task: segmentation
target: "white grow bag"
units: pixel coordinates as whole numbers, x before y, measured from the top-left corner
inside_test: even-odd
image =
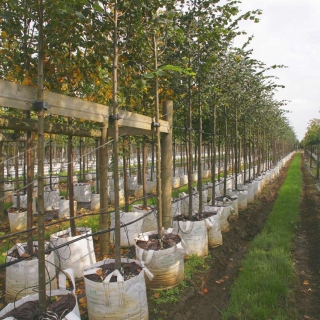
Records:
[[[59,218],[69,218],[70,216],[70,204],[69,200],[65,199],[65,197],[60,197],[59,204],[59,215],[58,213]],[[74,201],[74,212],[78,211],[77,210],[77,201]]]
[[[248,191],[246,190],[231,190],[233,191],[228,190],[227,193],[227,195],[231,196],[236,195],[238,198],[238,210],[245,210],[247,207],[247,199]]]
[[[24,260],[16,263],[6,267],[6,294],[5,299],[7,303],[20,299],[27,295],[34,294],[34,290],[37,285],[38,287],[38,259],[34,258],[36,259]],[[56,276],[54,258],[55,252],[51,252],[45,256],[46,276],[46,290],[55,289],[57,288],[55,277]],[[6,262],[19,260],[9,255],[16,249],[21,253],[24,253],[27,243],[21,243],[17,244],[8,251],[7,250]],[[34,248],[38,246],[38,242],[34,240],[33,244]],[[46,243],[47,248],[50,243]]]
[[[20,207],[27,208],[27,194],[20,194]],[[14,194],[12,197],[12,207],[17,207],[17,198],[18,198],[17,194]],[[37,198],[33,197],[32,204],[32,211],[34,215],[36,212],[36,199]]]
[[[129,177],[128,178],[128,188],[130,191],[134,191],[137,184],[137,176],[131,176]]]
[[[188,175],[181,175],[180,178],[180,185],[182,186],[187,184],[188,182]]]
[[[120,226],[127,224],[135,220],[138,220],[124,227],[120,227],[120,245],[121,247],[125,247],[130,246],[135,244],[135,239],[142,231],[142,227],[143,219],[139,219],[145,214],[141,212],[120,212]],[[115,227],[115,212],[111,213],[111,228]],[[114,244],[114,231],[110,231],[110,242]]]
[[[143,215],[147,214],[147,213],[152,211],[152,213],[151,213],[144,218],[143,218],[142,222],[142,226],[140,231],[138,232],[137,236],[142,232],[146,232],[150,231],[157,230],[157,211],[156,209],[149,206],[148,205],[146,210],[142,209],[142,205],[133,205],[132,207],[132,211],[141,213]],[[133,245],[135,243],[134,241]]]
[[[176,188],[180,187],[180,177],[178,176],[174,176],[176,177],[172,177],[172,188]]]
[[[220,214],[223,209],[221,208],[223,207],[210,206],[206,206],[207,212],[213,212],[217,213],[205,219],[207,227],[208,239],[208,243],[209,247],[216,247],[223,244],[223,240],[221,231],[220,220]]]
[[[99,212],[100,210],[100,194],[96,193],[92,193],[91,198],[91,209],[92,211]]]
[[[72,311],[65,315],[61,320],[80,320],[80,314],[77,299],[75,292],[75,288],[76,288],[72,269],[67,269],[62,272],[58,276],[59,282],[58,289],[53,289],[50,291],[46,291],[46,295],[50,297],[59,296],[70,294],[74,295],[76,304]],[[39,294],[31,294],[33,295],[28,295],[19,300],[9,304],[4,308],[0,312],[0,317],[4,316],[9,312],[29,301],[35,301],[39,300]],[[68,274],[71,281],[74,289],[70,291],[66,289],[66,275],[64,274]],[[9,317],[8,318],[4,318],[4,320],[12,320],[15,318]]]
[[[126,281],[125,282],[120,272],[116,270],[108,275],[102,283],[92,281],[85,277],[84,278],[87,302],[88,315],[90,320],[112,319],[125,320],[148,320],[148,308],[146,290],[146,286],[144,274],[147,273],[152,279],[152,275],[139,261],[128,259],[121,259],[121,263],[135,262],[140,265],[142,270],[139,275],[132,278]],[[86,267],[84,274],[87,275],[94,274],[99,270],[101,270],[100,266],[104,264],[114,262],[114,260],[108,259]],[[111,278],[113,275],[117,277],[117,282],[110,282]]]
[[[136,244],[135,246],[136,256],[148,270],[155,276],[151,282],[147,276],[146,278],[146,283],[148,288],[153,289],[168,289],[176,286],[180,284],[184,277],[184,256],[185,250],[182,245],[182,241],[176,245],[170,248],[162,250],[146,250],[141,248]],[[147,241],[149,236],[158,232],[155,231],[142,234],[140,234],[138,240],[142,240]],[[172,228],[167,231],[163,230],[164,234],[166,233],[172,233]]]
[[[223,206],[217,206],[222,208],[218,212],[220,224],[222,234],[223,233],[229,232],[230,228],[229,222],[228,219],[233,209],[231,205],[221,205]],[[210,207],[212,208],[212,206],[208,206],[204,206],[203,211],[210,211]]]
[[[155,181],[146,181],[146,192],[149,193],[155,193],[157,192],[156,188],[157,190],[157,182]]]
[[[77,183],[79,184],[74,184],[74,197],[76,201],[81,202],[90,202],[91,200],[91,188],[90,184],[86,183]]]
[[[59,206],[59,202],[60,198],[59,194],[59,190],[51,190],[46,187],[45,186],[44,193],[44,205],[45,211],[50,211],[54,209],[52,208],[58,208]]]
[[[21,208],[22,212],[12,211],[17,208],[13,207],[10,207],[8,210],[8,216],[11,233],[13,233],[25,230],[27,229],[27,209],[25,208]]]
[[[56,261],[56,265],[61,267],[59,269],[71,268],[73,269],[75,278],[79,279],[83,277],[83,274],[85,266],[95,263],[96,259],[93,244],[93,240],[91,235],[86,238],[84,238],[57,249],[56,250],[57,254],[55,255]],[[71,230],[69,227],[68,229],[55,233],[50,236],[50,240],[53,246],[56,247],[64,244],[70,241],[75,240],[83,235],[92,233],[91,228],[76,228],[76,231],[82,234],[72,237],[71,234]]]
[[[200,221],[173,221],[173,228],[174,232],[179,234],[185,244],[187,253],[189,255],[197,255],[200,257],[204,257],[208,255],[208,238],[206,220],[202,220]]]
[[[125,198],[124,191],[123,189],[119,189],[119,205],[122,206],[125,204]],[[110,196],[110,200],[111,204],[115,204],[115,191],[111,191],[109,192]]]

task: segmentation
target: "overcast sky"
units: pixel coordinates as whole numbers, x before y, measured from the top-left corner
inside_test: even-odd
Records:
[[[263,13],[260,16],[260,22],[245,21],[240,25],[242,29],[247,30],[247,36],[254,35],[254,37],[249,48],[253,49],[252,57],[265,63],[269,66],[276,64],[284,64],[289,68],[272,70],[272,75],[276,76],[280,79],[274,80],[279,84],[285,85],[285,89],[279,89],[275,98],[278,100],[291,100],[285,108],[291,111],[286,115],[299,140],[302,140],[306,132],[309,121],[314,118],[320,118],[320,4],[320,0],[243,0],[239,6],[243,12],[256,9],[262,9]],[[244,42],[244,38],[240,38],[233,43],[239,47]]]

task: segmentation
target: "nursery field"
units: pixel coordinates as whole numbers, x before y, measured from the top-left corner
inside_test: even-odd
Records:
[[[230,231],[223,234],[223,245],[209,249],[209,254],[205,259],[193,256],[188,257],[185,262],[185,278],[179,286],[172,289],[161,291],[147,290],[149,314],[149,319],[154,320],[167,319],[171,320],[194,319],[223,319],[223,312],[227,307],[231,298],[231,288],[243,269],[243,261],[249,249],[249,245],[262,230],[278,196],[278,192],[286,179],[291,160],[282,169],[279,176],[271,183],[264,187],[261,194],[256,197],[254,201],[248,205],[246,210],[239,210],[239,216],[238,220],[230,222]],[[296,274],[296,278],[287,301],[283,301],[283,306],[290,308],[294,307],[300,316],[289,319],[320,319],[320,253],[319,249],[320,237],[320,213],[319,192],[315,186],[315,179],[307,169],[306,163],[301,155],[301,169],[303,180],[303,187],[299,213],[299,222],[297,228],[292,252]],[[76,290],[82,320],[88,320],[84,282],[79,280],[76,284]],[[0,270],[0,308],[5,307],[5,268]],[[95,229],[98,224],[98,220],[87,217],[81,222]],[[122,255],[134,257],[134,246],[127,249],[122,249]],[[96,256],[100,257],[98,237],[94,237]],[[85,213],[88,205],[80,202],[80,212]],[[240,318],[232,316],[227,319],[235,320]]]

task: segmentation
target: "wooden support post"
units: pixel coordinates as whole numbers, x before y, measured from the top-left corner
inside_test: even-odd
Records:
[[[166,134],[162,134],[161,141],[161,178],[162,200],[162,217],[163,225],[165,229],[169,228],[171,225],[171,204],[172,182],[172,137],[173,115],[173,101],[166,101],[163,105],[163,109],[164,119],[169,122],[170,131]]]

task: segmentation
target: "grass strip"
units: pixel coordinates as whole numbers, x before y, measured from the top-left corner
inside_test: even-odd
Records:
[[[243,319],[247,320],[254,319],[297,319],[297,313],[293,305],[289,303],[291,290],[295,281],[295,273],[293,259],[291,253],[294,238],[298,220],[300,197],[302,190],[302,178],[300,170],[301,155],[297,153],[288,171],[287,176],[282,186],[279,191],[277,199],[263,229],[262,233],[258,235],[250,245],[248,253],[243,261],[240,273],[231,290],[231,299],[227,309],[223,312],[222,319]]]

